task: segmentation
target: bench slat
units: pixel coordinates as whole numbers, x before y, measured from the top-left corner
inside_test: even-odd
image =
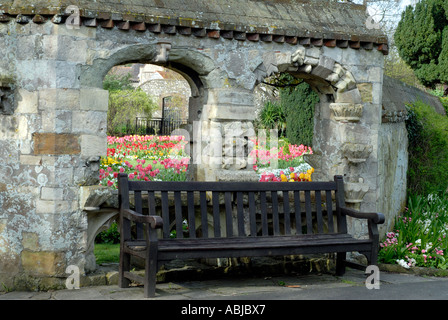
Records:
[[[142,200],[141,191],[136,191],[134,194],[135,211],[141,214],[142,212]],[[141,223],[136,223],[136,235],[138,239],[143,239],[143,224]]]
[[[201,217],[201,221],[202,237],[207,238],[208,238],[208,228],[207,209],[207,204],[206,193],[203,191],[201,191],[200,194],[200,203]]]
[[[233,249],[247,250],[259,248],[297,247],[306,246],[339,245],[354,243],[364,243],[368,244],[372,242],[370,239],[356,239],[349,235],[345,234],[321,234],[319,235],[285,236],[270,236],[253,238],[249,237],[216,238],[200,239],[168,239],[159,241],[159,253],[168,252],[194,250],[210,250]]]
[[[162,214],[162,218],[164,222],[163,227],[163,237],[165,238],[169,238],[170,236],[170,226],[169,211],[168,192],[162,192],[161,195]]]
[[[196,233],[195,216],[194,197],[194,192],[190,191],[187,193],[188,213],[188,219],[189,237],[192,238],[196,238]]]
[[[183,223],[182,208],[182,204],[181,195],[180,191],[176,191],[174,192],[175,210],[175,217],[176,237],[179,238],[183,238]]]
[[[284,232],[286,235],[290,235],[291,233],[291,228],[290,213],[289,198],[289,194],[287,191],[283,191],[283,200],[284,220]]]
[[[272,217],[273,229],[274,235],[280,235],[279,217],[278,208],[278,195],[276,191],[272,191],[274,192],[271,192],[272,202]]]
[[[321,192],[320,190],[316,190],[315,193],[315,201],[316,211],[317,229],[318,233],[323,233],[323,224],[322,209]]]
[[[328,228],[329,232],[334,232],[333,214],[332,207],[332,198],[331,191],[326,191],[326,204],[328,223]]]
[[[296,231],[297,234],[302,234],[302,225],[301,212],[300,195],[299,191],[294,191],[294,199],[295,213]]]
[[[266,193],[267,192],[263,191],[261,192],[260,193],[261,218],[262,226],[262,234],[263,236],[267,236],[268,234],[268,229],[267,210],[267,204]]]
[[[233,237],[233,228],[232,209],[232,193],[230,192],[225,192],[225,202],[226,230],[226,236],[229,237]]]
[[[237,200],[236,198],[237,204],[237,210],[238,230],[238,236],[243,237],[241,236],[245,236],[244,219],[243,197],[243,193],[241,192],[237,192]]]
[[[214,236],[217,237],[221,237],[220,226],[220,218],[219,199],[219,194],[218,192],[214,192],[212,193],[213,211],[213,216]]]
[[[248,193],[249,209],[250,229],[250,234],[252,237],[256,237],[257,235],[256,215],[255,208],[255,196],[254,192],[250,192]]]
[[[312,214],[311,209],[311,201],[310,192],[311,191],[307,190],[305,192],[305,202],[306,218],[307,234],[312,234],[313,232]]]

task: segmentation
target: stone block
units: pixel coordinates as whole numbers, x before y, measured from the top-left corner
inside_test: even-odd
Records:
[[[58,188],[42,187],[41,192],[41,199],[44,200],[63,200],[64,194],[64,189],[62,188]]]
[[[251,121],[255,120],[255,108],[252,106],[244,106],[222,105],[204,105],[204,109],[206,110],[206,114],[208,115],[209,119],[232,120],[236,119],[244,121],[246,120]]]
[[[319,64],[319,60],[318,58],[314,58],[306,56],[304,60],[304,64],[313,66],[317,66]]]
[[[29,113],[33,113],[33,114],[38,112],[38,92],[31,92],[23,89],[19,89],[18,92],[18,105],[16,111],[16,113],[22,113],[24,114]]]
[[[360,103],[362,102],[362,98],[360,93],[358,89],[356,88],[351,90],[345,91],[338,91],[336,95],[336,99],[335,102],[340,103],[350,103],[355,104]]]
[[[81,135],[81,154],[82,156],[87,158],[95,156],[105,156],[107,152],[107,139],[105,135],[104,136],[88,135]]]
[[[109,97],[109,91],[95,88],[90,88],[88,89],[80,89],[80,104],[81,110],[96,111],[106,111],[106,113],[108,109]]]
[[[27,155],[20,155],[20,163],[23,165],[28,165],[37,166],[42,165],[42,158],[41,156]]]
[[[31,232],[23,232],[22,235],[22,245],[24,249],[28,249],[34,251],[38,250],[39,248],[39,237],[37,233]]]
[[[252,92],[244,90],[228,90],[216,89],[211,91],[210,89],[208,99],[208,104],[216,104],[241,106],[254,105],[254,97]]]
[[[34,150],[34,154],[37,155],[44,154],[48,155],[77,154],[81,153],[81,147],[79,143],[79,136],[74,134],[67,134],[45,133],[33,133]]]
[[[373,96],[372,92],[373,86],[372,88],[372,83],[358,83],[357,86],[358,89],[361,97],[362,102],[372,102],[373,100]]]
[[[50,89],[45,89],[39,90],[39,109],[47,111],[48,110],[79,110],[79,90],[75,89],[62,89],[52,88]]]
[[[333,59],[326,56],[321,56],[318,65],[312,70],[311,74],[312,74],[324,79],[331,75],[333,73],[333,69],[335,64],[335,62]]]
[[[320,49],[316,47],[311,47],[313,48],[308,48],[307,47],[305,56],[312,58],[319,59],[319,58],[321,54],[321,50]]]
[[[45,200],[36,200],[36,213],[39,214],[56,214],[54,213],[60,214],[69,213],[73,212],[77,210],[79,205],[77,201]]]
[[[23,270],[27,273],[34,275],[65,276],[65,269],[64,254],[61,252],[54,252],[42,251],[36,252],[28,250],[23,250],[21,254],[21,261]]]
[[[302,65],[304,61],[305,57],[306,51],[305,47],[301,46],[298,46],[298,47],[294,53],[292,54],[291,59],[292,57],[292,62],[299,64],[297,65]]]
[[[106,134],[107,126],[107,112],[101,111],[86,111],[82,112],[77,112],[73,113],[72,118],[72,133],[79,133],[91,135],[102,135]]]

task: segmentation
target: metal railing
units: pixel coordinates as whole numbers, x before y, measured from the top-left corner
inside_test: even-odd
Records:
[[[129,120],[126,122],[113,128],[108,128],[108,135],[118,136],[129,135],[170,135],[172,131],[179,128],[183,125],[187,124],[187,119],[175,119],[151,118],[136,117],[134,121]]]

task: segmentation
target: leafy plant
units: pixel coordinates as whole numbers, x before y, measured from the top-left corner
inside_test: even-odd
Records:
[[[303,82],[292,88],[285,88],[280,91],[281,104],[284,112],[286,115],[286,136],[291,143],[292,144],[312,146],[314,130],[314,110],[315,106],[319,101],[319,97],[317,93],[313,91],[307,83]]]
[[[408,184],[408,190],[410,194],[416,194],[427,195],[436,192],[446,191],[448,184],[448,118],[435,112],[432,107],[419,101],[408,107],[408,118],[406,125],[408,132],[409,143]]]
[[[118,226],[116,222],[113,222],[108,230],[103,231],[98,234],[95,239],[95,243],[114,244],[116,244],[120,242],[120,235],[118,230]]]
[[[448,224],[448,194],[445,193],[440,195],[435,194],[431,194],[425,197],[421,196],[409,196],[408,207],[403,214],[396,218],[393,232],[388,232],[384,241],[380,244],[381,248],[379,252],[379,262],[398,264],[406,268],[415,266],[426,267],[433,267],[441,269],[447,269],[448,263],[444,254],[448,249],[448,240],[447,236]]]

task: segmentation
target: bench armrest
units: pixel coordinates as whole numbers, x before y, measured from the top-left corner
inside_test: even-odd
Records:
[[[121,212],[126,219],[140,223],[146,223],[150,224],[153,229],[162,228],[163,224],[163,221],[161,217],[156,215],[143,215],[137,212],[130,209],[122,209]]]
[[[382,224],[385,222],[385,218],[383,214],[382,213],[368,212],[360,212],[356,210],[350,209],[345,207],[341,207],[341,212],[346,215],[357,218],[364,219],[368,219],[372,221],[373,223],[378,224]]]

